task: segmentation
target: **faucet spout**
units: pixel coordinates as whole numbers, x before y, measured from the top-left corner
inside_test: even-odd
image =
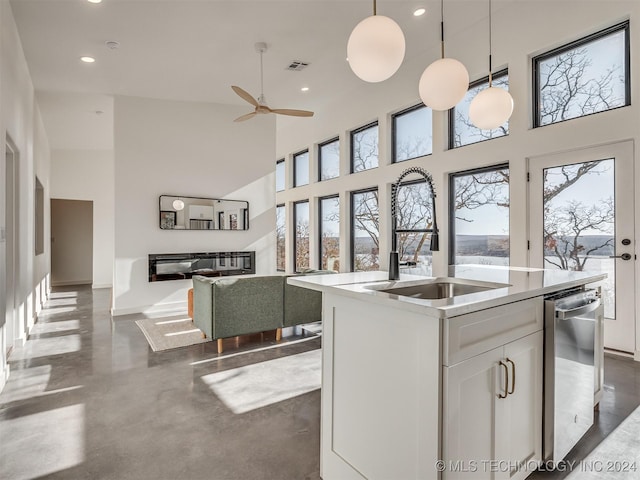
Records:
[[[436,216],[435,200],[436,196],[432,176],[425,170],[419,167],[412,167],[403,171],[396,182],[392,184],[391,203],[392,225],[392,236],[391,249],[389,263],[389,280],[395,280],[399,279],[399,255],[397,249],[397,235],[400,233],[431,233],[430,244],[431,251],[439,251],[439,237]],[[418,174],[424,178],[431,194],[431,201],[433,220],[431,227],[422,229],[397,229],[398,191],[404,178],[411,174]]]

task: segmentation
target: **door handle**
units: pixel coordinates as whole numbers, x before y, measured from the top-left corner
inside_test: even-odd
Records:
[[[508,368],[506,364],[500,360],[499,364],[504,370],[504,377],[505,381],[504,390],[504,394],[500,393],[499,395],[498,393],[498,398],[503,399],[507,397],[508,393]]]
[[[619,255],[613,255],[608,257],[611,258],[619,258],[626,261],[630,260],[632,258],[631,254],[627,253],[626,253]]]
[[[515,362],[508,358],[506,358],[506,361],[510,363],[512,367],[512,373],[511,388],[506,392],[509,394],[513,394],[515,391],[516,377]]]

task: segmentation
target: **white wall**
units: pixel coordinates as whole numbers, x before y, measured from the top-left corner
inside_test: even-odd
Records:
[[[275,156],[275,119],[271,116],[259,116],[247,122],[234,123],[233,119],[245,113],[246,107],[146,99],[133,97],[116,97],[114,110],[115,208],[115,257],[113,315],[140,312],[186,310],[187,291],[191,286],[191,280],[148,282],[148,254],[194,252],[256,250],[257,274],[268,274],[275,271],[275,197],[273,160]],[[250,228],[246,231],[172,231],[159,229],[159,197],[163,194],[249,200]]]
[[[53,150],[51,154],[51,198],[62,199],[92,201],[94,210],[93,219],[93,288],[108,288],[112,286],[113,275],[114,251],[114,164],[113,150]]]
[[[49,147],[38,109],[34,100],[34,91],[9,2],[0,2],[0,183],[3,193],[5,182],[5,139],[7,135],[11,137],[18,151],[19,204],[18,229],[19,255],[17,259],[19,276],[16,286],[17,315],[20,322],[17,339],[6,339],[6,327],[0,327],[0,389],[8,374],[5,353],[8,345],[15,345],[24,341],[28,329],[33,323],[35,314],[44,295],[48,295],[47,282],[49,259],[49,250],[35,258],[34,249],[34,176],[38,176],[45,189],[45,202],[49,201]],[[0,240],[0,311],[4,317],[6,301],[6,290],[5,245],[4,240]],[[0,228],[5,229],[5,200],[4,193],[0,196]],[[49,236],[48,223],[45,227],[45,239]]]
[[[446,274],[448,228],[447,223],[448,173],[509,161],[511,188],[510,208],[511,265],[526,266],[528,262],[527,241],[528,234],[526,166],[528,157],[630,139],[638,140],[640,133],[638,126],[640,90],[638,79],[640,58],[640,30],[640,1],[550,1],[494,2],[493,29],[493,58],[494,72],[508,65],[511,94],[515,103],[509,136],[453,150],[446,150],[447,118],[445,113],[433,112],[433,154],[423,158],[391,165],[390,114],[420,102],[417,87],[420,76],[425,67],[439,56],[435,49],[430,58],[407,58],[395,76],[379,84],[362,84],[358,90],[336,92],[335,101],[316,111],[316,115],[307,121],[279,117],[277,127],[277,158],[287,157],[287,185],[291,185],[291,154],[310,147],[311,172],[316,172],[316,145],[339,134],[341,142],[341,177],[277,193],[277,204],[285,203],[289,224],[287,241],[288,271],[292,270],[292,202],[311,198],[311,267],[317,266],[316,229],[317,197],[339,193],[341,198],[341,238],[348,238],[349,191],[377,186],[380,193],[380,260],[382,269],[386,269],[390,242],[390,185],[405,168],[416,165],[424,168],[433,175],[437,196],[437,212],[441,236],[441,251],[434,254],[434,274]],[[531,57],[629,18],[631,23],[632,106],[537,129],[531,129]],[[487,19],[446,42],[447,55],[458,59],[466,65],[473,80],[487,75],[488,51],[487,41],[488,23]],[[349,175],[349,131],[377,119],[380,127],[380,168]],[[348,242],[342,240],[340,264],[344,270],[349,264]],[[640,350],[640,325],[636,330],[636,350]],[[636,206],[636,226],[640,225],[640,207]],[[640,163],[640,155],[636,149],[636,164]]]

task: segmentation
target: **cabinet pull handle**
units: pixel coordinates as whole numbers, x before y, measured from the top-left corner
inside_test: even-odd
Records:
[[[505,381],[504,390],[504,394],[500,393],[498,394],[498,398],[503,399],[507,397],[508,393],[508,369],[507,365],[503,362],[499,360],[499,365],[504,368],[504,377]]]
[[[512,367],[512,376],[511,387],[512,388],[507,391],[508,394],[513,394],[515,391],[516,375],[516,371],[515,364],[511,359],[507,358],[506,357],[506,361],[510,363]]]

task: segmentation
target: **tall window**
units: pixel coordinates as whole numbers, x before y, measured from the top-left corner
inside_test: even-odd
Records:
[[[294,187],[302,186],[309,184],[309,154],[308,150],[298,153],[293,156],[294,164]]]
[[[450,131],[449,140],[449,147],[451,149],[503,136],[508,135],[509,131],[508,119],[502,126],[495,129],[489,130],[484,130],[477,127],[472,123],[469,117],[469,107],[472,101],[478,93],[488,87],[488,76],[477,81],[471,83],[468,91],[462,101],[449,112]],[[507,69],[493,74],[492,86],[502,88],[508,90],[509,82]]]
[[[612,109],[630,104],[630,81],[629,22],[627,21],[539,56],[533,59],[534,77],[534,100],[535,112],[534,125],[538,127]]]
[[[420,104],[393,115],[392,120],[393,162],[399,162],[432,154],[432,110],[424,105]]]
[[[450,175],[450,264],[466,264],[509,265],[509,169],[507,164],[488,168],[461,172]]]
[[[44,247],[44,188],[37,176],[35,179],[35,254],[38,255],[44,253],[45,248]]]
[[[364,126],[351,132],[351,172],[354,173],[378,167],[378,125],[375,121],[374,123]]]
[[[379,221],[378,190],[376,188],[351,193],[351,265],[352,271],[362,271],[379,270]]]
[[[275,177],[276,185],[275,183],[276,192],[283,191],[285,188],[285,160],[281,159],[276,162],[276,168]]]
[[[432,195],[425,180],[401,183],[397,193],[397,207],[396,216],[398,229],[408,229],[412,230],[433,228]],[[430,239],[431,233],[418,232],[414,233],[398,233],[397,238],[397,249],[401,263],[405,263],[410,268],[407,273],[430,275],[432,270],[432,257],[430,249]]]
[[[295,266],[295,271],[298,272],[309,268],[309,233],[310,228],[309,221],[309,200],[294,203],[295,240],[294,250]]]
[[[340,202],[338,194],[333,196],[325,197],[319,199],[320,239],[320,269],[339,271],[339,238]]]
[[[286,228],[285,205],[277,205],[276,208],[276,269],[279,271],[286,271],[286,250],[285,246]]]
[[[338,177],[340,173],[340,167],[339,163],[340,159],[340,149],[339,138],[336,138],[327,142],[320,144],[318,150],[319,159],[318,163],[319,167],[319,177],[320,181]]]

